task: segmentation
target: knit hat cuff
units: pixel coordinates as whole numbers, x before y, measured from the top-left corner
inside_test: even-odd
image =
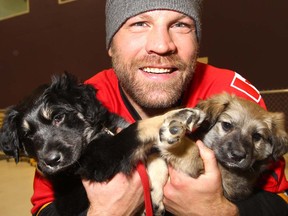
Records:
[[[200,41],[201,35],[201,14],[202,0],[157,0],[159,1],[153,0],[107,0],[106,5],[106,44],[107,50],[110,46],[111,40],[116,33],[127,20],[132,17],[145,12],[153,10],[159,10],[163,9],[176,11],[187,15],[191,17],[195,21],[196,27],[196,32],[198,41]]]

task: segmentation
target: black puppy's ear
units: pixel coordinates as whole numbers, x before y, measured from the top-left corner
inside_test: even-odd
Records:
[[[70,73],[66,72],[58,76],[52,76],[52,82],[51,86],[46,93],[46,98],[48,98],[48,94],[51,101],[53,95],[53,100],[62,101],[60,100],[67,102],[71,105],[80,113],[84,116],[87,121],[93,124],[104,118],[100,118],[107,113],[107,111],[96,98],[96,94],[97,90],[91,85],[83,83],[78,81],[77,77]]]
[[[277,112],[273,112],[275,113],[270,112],[269,121],[269,122],[271,125],[272,136],[271,137],[271,142],[273,147],[272,156],[274,160],[278,160],[281,157],[288,152],[288,135],[285,129],[285,117],[283,113]]]
[[[69,90],[74,88],[78,85],[78,81],[76,77],[72,74],[65,71],[63,74],[53,75],[51,78],[52,83],[51,84],[51,88],[57,90],[65,91],[69,91]]]
[[[96,97],[97,89],[95,89],[92,85],[88,84],[81,84],[80,86],[82,89],[81,101],[82,113],[84,114],[85,118],[88,122],[93,123],[97,122],[100,120],[106,119],[109,117],[107,116],[106,116],[108,112],[107,110]]]
[[[0,131],[0,148],[6,155],[13,156],[17,164],[19,161],[19,153],[20,149],[19,145],[20,145],[19,141],[18,132],[19,112],[14,109],[13,107],[9,108],[5,114],[5,115],[2,127]]]

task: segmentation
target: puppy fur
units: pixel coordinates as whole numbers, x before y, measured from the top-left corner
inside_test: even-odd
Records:
[[[79,83],[75,77],[70,74],[66,73],[60,76],[53,76],[51,84],[41,86],[28,97],[16,105],[9,108],[6,113],[3,125],[0,131],[0,148],[5,154],[13,156],[18,163],[20,155],[24,154],[35,159],[39,170],[44,175],[51,180],[54,190],[55,199],[54,203],[59,215],[70,216],[77,215],[89,207],[86,193],[81,181],[82,178],[99,182],[109,181],[115,174],[121,172],[127,175],[134,169],[139,161],[146,162],[147,154],[159,142],[159,132],[164,122],[172,121],[179,116],[187,118],[194,113],[192,109],[188,109],[169,112],[163,115],[140,121],[130,125],[118,116],[108,111],[95,97],[96,91],[92,86]],[[156,208],[155,215],[160,215],[163,209]],[[121,132],[116,134],[116,128],[124,128]],[[158,176],[154,172],[151,176]]]
[[[251,194],[252,186],[260,173],[270,159],[276,160],[287,151],[287,135],[284,129],[283,114],[267,112],[255,104],[228,94],[223,94],[202,102],[195,108],[186,108],[171,111],[165,114],[148,119],[142,120],[130,125],[118,116],[108,111],[95,97],[96,91],[92,86],[79,83],[75,77],[66,73],[61,76],[54,76],[51,84],[42,86],[30,96],[18,104],[9,108],[6,113],[3,125],[0,132],[0,147],[6,154],[14,157],[17,163],[21,154],[35,158],[39,170],[52,182],[55,193],[55,205],[60,215],[76,215],[88,208],[88,200],[81,182],[81,178],[102,182],[107,181],[119,172],[129,175],[139,161],[147,162],[148,169],[151,185],[151,193],[155,215],[162,215],[164,208],[162,201],[163,193],[162,189],[168,177],[167,167],[164,159],[177,168],[194,177],[198,176],[203,170],[203,164],[199,156],[198,149],[192,140],[202,139],[206,145],[215,151],[223,177],[224,195],[231,200],[238,200]],[[147,154],[153,147],[157,147],[162,157],[151,156],[147,160]],[[121,132],[113,136],[117,128],[124,128]],[[187,138],[186,131],[194,131]],[[235,188],[235,181],[239,187]]]
[[[191,121],[183,118],[179,114],[177,119],[163,124],[160,134],[160,143],[157,144],[163,158],[174,167],[185,172],[193,177],[197,177],[204,172],[203,167],[203,163],[199,156],[199,152],[194,142],[198,139],[202,140],[209,148],[213,150],[217,159],[222,175],[222,181],[225,197],[232,201],[238,201],[243,199],[250,195],[260,174],[263,173],[271,161],[277,160],[285,154],[288,150],[288,136],[285,130],[285,121],[283,113],[273,112],[269,112],[253,102],[225,93],[211,97],[210,99],[201,101],[194,110],[200,109],[196,112]],[[185,135],[187,128],[190,133]],[[162,194],[161,190],[154,193]],[[157,205],[161,206],[161,202]]]
[[[66,73],[61,76],[53,76],[51,85],[44,85],[40,87],[32,94],[18,104],[8,109],[0,132],[0,147],[6,154],[14,157],[17,163],[20,155],[24,154],[35,159],[39,170],[52,182],[55,194],[55,205],[59,215],[77,215],[88,207],[88,200],[80,178],[101,182],[108,181],[117,173],[121,172],[127,175],[134,169],[139,161],[145,162],[147,154],[154,145],[159,142],[159,134],[160,128],[166,118],[173,120],[173,116],[177,116],[177,110],[168,114],[137,122],[130,125],[117,115],[108,112],[95,97],[96,91],[92,86],[79,83],[76,78]],[[114,136],[117,128],[126,128]]]

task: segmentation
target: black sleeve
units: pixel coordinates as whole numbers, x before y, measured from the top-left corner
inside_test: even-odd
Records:
[[[33,214],[33,216],[37,216],[35,215],[40,216],[60,216],[60,215],[57,211],[55,206],[53,202],[52,203],[48,205],[39,212],[39,214],[37,213]],[[86,216],[87,214],[87,210],[85,210],[85,211],[77,215],[80,216]]]
[[[280,197],[277,194],[264,191],[259,191],[246,200],[240,201],[234,204],[238,205],[237,206],[239,210],[240,216],[288,216],[288,204]]]

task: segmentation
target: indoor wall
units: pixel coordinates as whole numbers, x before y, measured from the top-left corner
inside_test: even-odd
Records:
[[[29,12],[18,16],[0,21],[0,109],[16,103],[38,85],[49,81],[52,74],[68,71],[78,76],[80,80],[84,80],[101,70],[111,66],[105,47],[104,0],[40,0],[26,0],[29,4]],[[285,74],[288,45],[288,18],[287,13],[288,1],[284,0],[273,1],[269,0],[245,0],[239,1],[220,0],[216,1],[205,1],[203,17],[203,35],[201,43],[201,56],[208,56],[210,63],[217,66],[232,69],[243,75],[260,90],[288,88],[288,82]],[[5,2],[10,0],[1,0]]]

